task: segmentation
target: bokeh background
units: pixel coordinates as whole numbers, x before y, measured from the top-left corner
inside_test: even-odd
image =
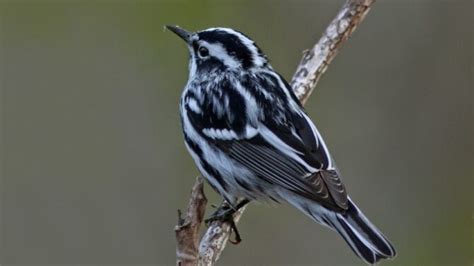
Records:
[[[187,49],[176,36],[163,30],[164,24],[177,24],[192,30],[221,26],[236,28],[254,38],[268,55],[275,69],[290,79],[304,49],[313,45],[344,1],[58,1],[3,1],[0,6],[1,166],[1,264],[78,264],[173,265],[175,257],[174,226],[177,220],[176,209],[185,207],[197,171],[183,144],[178,112],[178,98],[187,78]],[[473,1],[404,1],[386,0],[377,2],[365,21],[328,69],[306,107],[325,138],[341,170],[350,194],[371,219],[394,242],[399,256],[385,265],[473,265],[473,94]],[[220,260],[220,265],[363,265],[336,234],[316,224],[291,207],[252,204],[239,225],[245,242],[237,246],[228,246]],[[207,187],[210,203],[219,203],[219,197]]]

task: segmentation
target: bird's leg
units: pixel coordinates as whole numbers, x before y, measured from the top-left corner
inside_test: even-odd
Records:
[[[229,222],[232,231],[234,231],[235,235],[235,240],[229,240],[232,244],[236,244],[240,243],[242,239],[241,240],[240,234],[233,219],[233,214],[250,202],[249,201],[248,199],[243,199],[245,200],[240,201],[237,205],[233,206],[228,203],[224,201],[222,205],[208,218],[204,221],[208,226],[212,221],[217,221]]]
[[[207,223],[218,220],[222,221],[226,221],[233,220],[233,214],[250,202],[249,201],[248,199],[243,199],[245,200],[240,201],[237,205],[233,206],[228,203],[228,202],[224,201],[218,209],[207,219],[204,221]]]

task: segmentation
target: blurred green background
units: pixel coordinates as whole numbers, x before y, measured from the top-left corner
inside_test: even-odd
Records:
[[[177,220],[176,209],[185,207],[197,171],[183,144],[178,111],[178,98],[187,78],[187,49],[176,36],[163,30],[164,24],[177,24],[194,31],[219,25],[239,29],[255,39],[281,74],[290,79],[304,49],[313,45],[344,1],[12,1],[0,1],[1,161],[1,264],[80,264],[173,265],[175,257],[174,226]],[[403,1],[387,0],[377,2],[365,21],[328,69],[307,105],[307,110],[318,125],[336,160],[352,197],[379,228],[391,239],[398,250],[399,256],[385,265],[473,265],[473,259],[473,98],[473,1]],[[220,260],[220,265],[363,265],[336,234],[316,224],[291,207],[252,204],[239,225],[244,241],[238,246],[228,246]],[[210,203],[219,203],[219,197],[207,187]]]

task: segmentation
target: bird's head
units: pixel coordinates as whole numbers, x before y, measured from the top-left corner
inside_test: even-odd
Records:
[[[269,67],[267,58],[253,40],[242,33],[232,29],[226,28],[210,28],[202,31],[194,32],[190,32],[179,27],[175,26],[167,26],[165,27],[173,32],[186,42],[190,53],[190,77],[192,77],[197,73],[202,73],[207,71],[222,70],[229,70],[244,71],[256,68]]]

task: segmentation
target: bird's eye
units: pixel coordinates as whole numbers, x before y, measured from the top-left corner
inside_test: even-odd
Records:
[[[201,58],[207,57],[209,54],[209,52],[207,48],[203,46],[201,46],[200,48],[199,46],[198,53]]]

